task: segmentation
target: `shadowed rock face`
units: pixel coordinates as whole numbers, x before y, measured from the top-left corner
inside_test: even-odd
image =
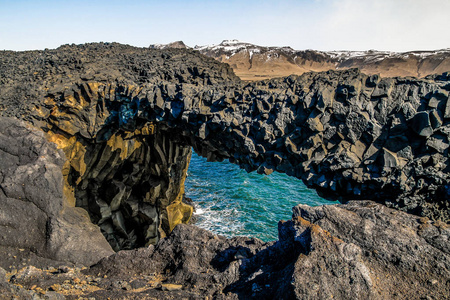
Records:
[[[0,178],[1,182],[0,197],[1,208],[0,217],[0,266],[6,267],[23,264],[31,264],[35,266],[45,266],[63,263],[82,264],[91,264],[96,262],[101,258],[114,253],[110,246],[103,237],[98,227],[91,223],[85,210],[68,205],[63,196],[63,176],[61,171],[65,158],[61,150],[57,150],[55,145],[47,141],[42,131],[30,128],[18,120],[10,118],[0,118]]]
[[[99,225],[112,246],[117,250],[156,242],[180,223],[188,222],[193,209],[184,203],[183,186],[191,147],[211,161],[229,159],[247,170],[267,174],[275,170],[302,179],[308,187],[315,188],[323,197],[344,202],[353,199],[371,199],[393,207],[436,219],[449,220],[450,166],[448,150],[450,130],[450,76],[446,74],[420,80],[412,78],[381,78],[362,74],[356,70],[310,73],[248,84],[240,81],[227,66],[188,50],[160,50],[136,48],[117,44],[89,44],[76,46],[64,46],[54,50],[22,52],[2,52],[0,59],[1,80],[0,103],[3,116],[13,116],[30,122],[47,133],[48,139],[56,143],[65,153],[67,160],[63,168],[65,197],[69,205],[87,208],[92,221]]]

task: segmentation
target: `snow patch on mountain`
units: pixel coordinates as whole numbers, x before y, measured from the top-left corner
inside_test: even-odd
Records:
[[[234,54],[242,50],[249,50],[258,51],[259,46],[254,45],[249,43],[238,41],[240,40],[225,40],[220,43],[221,44],[215,45],[199,46],[195,45],[194,49],[201,52],[206,51],[221,51],[226,52],[232,54]]]
[[[431,51],[419,51],[397,52],[373,50],[361,51],[351,51],[343,50],[337,51],[299,50],[295,50],[290,47],[269,47],[256,45],[235,39],[224,40],[219,44],[214,44],[202,46],[197,45],[192,48],[187,46],[181,41],[168,44],[160,44],[150,45],[151,48],[161,49],[172,48],[185,48],[192,49],[206,55],[222,61],[222,57],[229,60],[237,54],[241,54],[252,63],[256,55],[258,60],[262,60],[268,63],[286,59],[286,65],[292,64],[305,68],[309,68],[312,64],[316,64],[315,70],[320,69],[320,65],[326,66],[331,64],[337,69],[352,67],[375,66],[386,60],[412,60],[419,64],[426,59],[438,60],[443,61],[450,58],[450,48]]]
[[[398,52],[372,50],[362,51],[349,51],[345,50],[339,51],[328,51],[306,50],[295,50],[290,47],[274,47],[260,46],[234,39],[232,40],[223,40],[220,44],[201,46],[195,46],[193,49],[205,54],[219,53],[226,54],[227,59],[242,51],[243,52],[249,52],[250,59],[256,54],[266,53],[267,59],[271,59],[277,57],[281,54],[288,56],[292,56],[294,60],[298,57],[304,56],[307,53],[313,53],[320,54],[337,63],[339,63],[350,60],[361,60],[365,62],[374,62],[381,61],[388,58],[395,58],[406,59],[412,56],[422,59],[442,54],[447,56],[450,55],[450,48],[433,51],[420,51]]]
[[[242,51],[244,52],[248,52],[250,59],[255,55],[253,54],[259,54],[269,52],[277,53],[277,57],[279,52],[285,52],[291,54],[295,52],[292,48],[288,47],[270,47],[260,46],[245,42],[237,40],[225,40],[220,43],[221,44],[215,45],[199,46],[195,46],[193,49],[198,51],[202,53],[210,53],[214,52],[227,54],[227,58],[234,56],[237,53]]]

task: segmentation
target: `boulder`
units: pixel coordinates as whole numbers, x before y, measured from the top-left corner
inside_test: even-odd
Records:
[[[450,118],[450,95],[448,99],[447,99],[445,108],[444,113],[444,118],[448,118],[446,119]]]
[[[432,129],[430,118],[428,113],[426,112],[418,112],[414,117],[411,122],[413,130],[418,134],[422,136],[426,137],[430,136],[433,132],[433,127]]]
[[[63,192],[63,177],[62,170],[65,159],[64,154],[61,150],[57,150],[56,145],[47,141],[42,131],[37,130],[16,119],[8,118],[0,118],[0,138],[1,142],[0,153],[1,168],[0,173],[0,203],[2,210],[0,217],[0,228],[2,226],[0,267],[9,268],[24,261],[37,265],[48,265],[66,262],[74,264],[89,265],[113,253],[111,248],[101,233],[99,228],[91,222],[85,210],[71,206]],[[21,259],[12,260],[12,256],[17,256]],[[18,220],[25,220],[18,226]]]

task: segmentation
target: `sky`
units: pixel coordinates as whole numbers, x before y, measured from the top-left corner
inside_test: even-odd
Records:
[[[28,50],[50,48],[55,48],[63,44],[94,42],[118,42],[143,47],[158,43],[162,44],[182,40],[189,46],[217,44],[226,39],[235,39],[263,46],[290,46],[297,50],[309,49],[322,50],[367,50],[371,49],[393,51],[432,50],[450,48],[450,0],[281,0],[277,1],[253,0],[184,0],[146,1],[88,0],[69,1],[20,0],[0,0],[0,50]]]

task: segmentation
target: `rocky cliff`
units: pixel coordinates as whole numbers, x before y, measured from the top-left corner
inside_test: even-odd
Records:
[[[172,235],[163,240],[179,224],[189,222],[193,209],[186,201],[183,188],[191,149],[213,161],[227,159],[247,170],[267,174],[275,170],[297,177],[325,197],[343,202],[370,199],[391,207],[431,219],[423,219],[431,231],[417,243],[433,241],[433,250],[425,249],[422,254],[415,254],[396,278],[412,276],[405,288],[421,282],[414,291],[425,287],[426,276],[409,273],[419,263],[419,271],[443,261],[438,289],[448,286],[448,250],[445,246],[448,234],[450,187],[449,161],[450,109],[450,77],[448,73],[423,78],[387,78],[366,75],[355,69],[314,73],[250,83],[242,82],[229,67],[192,50],[174,49],[147,49],[115,44],[65,45],[55,50],[20,52],[3,51],[0,56],[0,103],[4,126],[0,126],[2,139],[0,195],[3,211],[1,226],[11,234],[4,235],[2,243],[21,255],[3,256],[0,260],[2,267],[17,266],[16,256],[27,262],[37,261],[55,265],[61,261],[88,265],[115,250],[135,248],[155,244],[163,250],[173,238],[195,244],[195,237]],[[381,246],[382,260],[368,267],[359,254],[374,245],[350,246],[351,256],[333,256],[322,265],[331,271],[331,277],[321,277],[314,265],[325,255],[367,237],[370,232],[346,236],[322,221],[325,210],[313,218],[295,212],[292,221],[280,226],[280,241],[294,239],[272,254],[282,257],[290,250],[312,262],[287,262],[282,277],[297,283],[286,286],[280,283],[273,289],[265,288],[267,278],[256,284],[255,291],[248,290],[251,279],[239,282],[241,267],[235,266],[229,279],[223,277],[227,284],[215,290],[247,295],[264,291],[292,296],[313,295],[296,265],[317,277],[317,284],[323,284],[342,271],[342,283],[359,282],[352,293],[373,297],[383,293],[374,286],[376,274],[388,274],[397,262],[385,246]],[[182,265],[171,262],[172,249],[152,258],[156,272],[175,272],[195,254],[212,256],[195,246],[180,257]],[[377,209],[378,218],[387,218],[386,224],[398,222],[398,228],[409,226],[417,233],[419,218],[401,213],[398,217],[389,211]],[[29,225],[36,231],[22,235],[24,243],[17,243],[16,236],[22,234],[15,217],[19,210],[17,205],[22,205],[24,213],[32,216]],[[212,252],[221,251],[249,243],[239,240],[226,242]],[[330,240],[311,246],[304,230]],[[256,241],[244,258],[271,247]],[[354,215],[343,223],[361,224],[371,209],[358,218]],[[214,267],[219,272],[226,272],[229,258]],[[173,281],[196,280],[193,274],[174,277]],[[335,285],[322,298],[333,294],[344,295]],[[414,244],[400,248],[407,252],[418,250]],[[267,258],[256,256],[250,268]],[[317,222],[325,228],[321,231],[307,222]],[[83,248],[88,238],[95,247]],[[423,263],[417,260],[420,255],[430,258]],[[391,285],[385,293],[393,295],[395,288]],[[340,219],[329,216],[338,225]],[[380,281],[383,287],[392,283]],[[416,221],[406,224],[408,217]]]

